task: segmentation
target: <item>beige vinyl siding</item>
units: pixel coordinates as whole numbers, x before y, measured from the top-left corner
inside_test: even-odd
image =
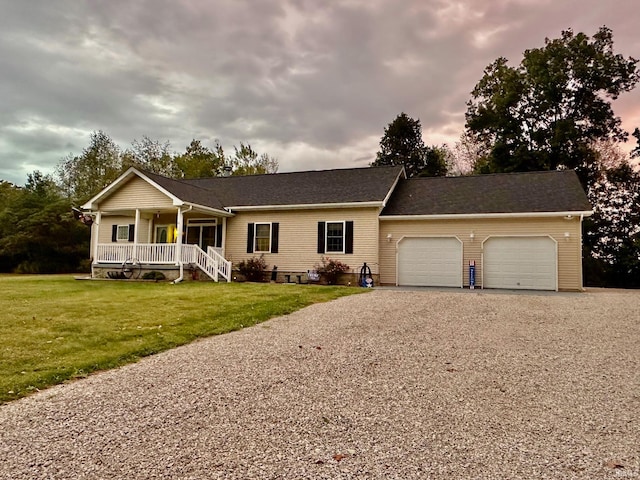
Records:
[[[129,225],[135,223],[135,218],[128,216],[109,216],[103,215],[99,226],[98,243],[112,243],[112,225]],[[149,237],[149,228],[150,220],[147,218],[141,218],[136,235],[138,243],[151,243],[152,240]]]
[[[122,186],[115,192],[98,205],[101,211],[125,210],[149,208],[157,209],[173,207],[172,199],[139,177],[135,176],[128,182]]]
[[[396,284],[396,244],[404,236],[455,236],[463,242],[463,284],[469,286],[469,260],[476,260],[476,287],[482,287],[482,249],[483,241],[492,236],[523,236],[548,235],[557,242],[558,258],[558,290],[578,291],[582,289],[581,224],[579,217],[567,220],[562,217],[552,218],[493,219],[429,220],[393,220],[380,222],[380,283],[385,284]],[[392,235],[391,241],[386,238],[388,234]],[[570,234],[565,238],[565,232]],[[473,231],[474,238],[470,239]]]
[[[317,253],[317,225],[319,221],[354,221],[354,231],[353,254],[327,253],[323,255],[350,265],[351,272],[358,272],[365,261],[371,268],[373,274],[378,273],[378,220],[379,208],[347,208],[342,209],[291,210],[287,211],[279,210],[268,212],[238,212],[236,216],[227,220],[227,230],[226,257],[235,264],[259,254],[246,254],[248,223],[279,222],[279,254],[265,253],[264,258],[270,271],[277,264],[279,271],[304,272],[319,264],[322,255]]]

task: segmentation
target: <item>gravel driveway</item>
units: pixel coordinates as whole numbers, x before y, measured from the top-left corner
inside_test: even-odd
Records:
[[[433,478],[437,479],[640,478],[640,292],[604,291],[566,295],[518,295],[459,292],[377,290],[309,308],[239,332],[203,340],[119,369],[51,389],[0,408],[0,479],[351,479]]]

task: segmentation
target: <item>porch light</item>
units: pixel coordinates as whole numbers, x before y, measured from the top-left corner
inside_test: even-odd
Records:
[[[569,241],[570,237],[570,233],[569,232],[565,232],[564,235],[565,240],[568,241]]]
[[[473,241],[475,237],[475,233],[473,231],[470,233],[470,237],[471,241]]]
[[[390,242],[392,238],[393,237],[391,233],[387,234],[387,238],[386,236],[388,242]]]

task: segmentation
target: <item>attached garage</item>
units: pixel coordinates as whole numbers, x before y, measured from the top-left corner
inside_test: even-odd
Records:
[[[556,241],[548,236],[524,236],[522,237],[490,237],[483,243],[483,282],[484,288],[494,288],[540,290],[558,290],[557,274],[558,270]]]
[[[410,286],[462,287],[462,243],[457,237],[404,237],[398,244],[397,260],[398,264],[398,285]]]

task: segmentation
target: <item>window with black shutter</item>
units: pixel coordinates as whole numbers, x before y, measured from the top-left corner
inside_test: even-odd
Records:
[[[247,249],[247,253],[278,253],[279,245],[279,223],[275,222],[270,223],[252,223],[248,224]]]

